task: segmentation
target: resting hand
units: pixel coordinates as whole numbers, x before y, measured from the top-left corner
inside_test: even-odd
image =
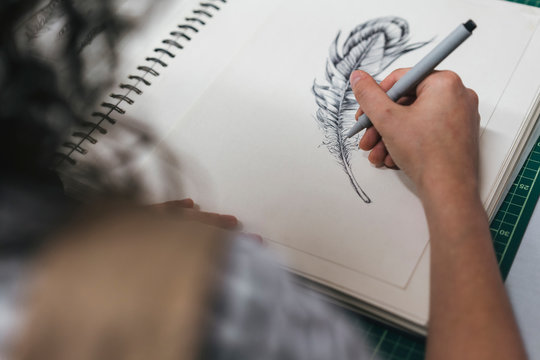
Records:
[[[232,230],[238,227],[238,222],[237,218],[231,215],[223,215],[215,213],[205,212],[196,209],[193,199],[183,199],[181,200],[170,201],[158,204],[151,205],[151,209],[173,214],[177,214],[183,218],[183,219],[197,221],[201,222],[205,224]]]

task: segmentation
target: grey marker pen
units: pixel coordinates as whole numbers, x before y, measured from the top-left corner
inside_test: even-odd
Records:
[[[392,101],[396,101],[412,89],[432,72],[437,65],[441,62],[462,43],[471,35],[476,25],[471,19],[465,23],[460,25],[442,41],[418,63],[401,78],[397,81],[387,93],[387,95]],[[364,113],[351,128],[347,135],[348,139],[362,130],[371,126],[373,124]]]

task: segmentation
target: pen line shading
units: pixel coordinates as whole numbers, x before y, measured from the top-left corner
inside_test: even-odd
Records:
[[[349,129],[355,122],[354,116],[357,110],[358,106],[349,82],[349,77],[354,70],[363,70],[376,77],[403,54],[418,49],[429,42],[421,42],[409,44],[409,26],[406,20],[399,17],[383,17],[370,20],[355,27],[340,46],[340,30],[331,44],[325,70],[325,82],[319,82],[315,79],[312,88],[317,107],[315,118],[324,135],[323,143],[345,172],[356,194],[366,203],[372,203],[370,198],[359,184],[352,170],[351,163],[352,151],[357,150],[358,137],[348,139],[346,135]]]

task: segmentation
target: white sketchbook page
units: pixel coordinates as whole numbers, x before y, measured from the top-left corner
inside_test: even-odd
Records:
[[[297,271],[308,273],[314,278],[318,279],[361,299],[374,303],[389,311],[421,324],[427,324],[429,306],[429,246],[424,252],[405,289],[401,289],[382,283],[378,283],[364,277],[359,277],[342,267],[320,261],[316,262],[297,253],[291,254],[290,250],[277,247],[278,251],[285,256],[302,258],[295,263]],[[530,116],[529,112],[536,107],[531,102],[537,95],[538,84],[540,84],[540,70],[537,65],[537,61],[540,55],[540,31],[539,27],[530,26],[522,36],[528,38],[530,33],[530,40],[519,61],[519,67],[515,69],[491,118],[488,131],[484,131],[481,141],[481,150],[482,173],[486,175],[486,169],[493,172],[492,180],[498,168],[487,166],[489,158],[504,159],[510,147],[514,148],[508,129],[510,125],[514,132],[522,125],[520,120]],[[535,8],[519,6],[505,2],[495,2],[499,7],[499,15],[502,11],[505,15],[515,14],[516,10],[524,16],[522,21],[529,25],[538,22],[539,11]],[[482,184],[483,189],[487,186],[488,176],[484,176]],[[486,198],[486,190],[482,198]],[[285,259],[284,263],[285,267],[288,263]],[[523,128],[527,124],[523,121]]]
[[[273,241],[332,263],[336,263],[357,273],[399,287],[405,287],[428,241],[427,229],[420,203],[401,172],[376,169],[368,165],[364,154],[355,154],[352,164],[358,179],[374,202],[366,206],[352,191],[348,180],[324,147],[319,147],[322,136],[313,119],[315,108],[311,87],[315,76],[320,76],[328,53],[328,47],[339,29],[347,32],[361,22],[381,15],[398,14],[411,22],[412,41],[426,40],[438,35],[439,39],[471,16],[485,31],[479,31],[443,65],[461,73],[466,84],[477,89],[482,98],[481,112],[484,118],[489,118],[527,43],[522,39],[528,25],[521,16],[512,17],[504,11],[486,9],[485,3],[421,2],[416,6],[389,1],[367,5],[352,1],[318,3],[297,1],[289,2],[264,24],[254,38],[215,82],[189,114],[181,120],[166,142],[179,156],[186,192],[207,208],[237,214],[251,230],[257,231]],[[477,67],[498,75],[489,85],[485,81],[485,73],[472,70],[468,59],[478,54],[480,48],[483,56]],[[428,51],[430,46],[402,57],[393,67],[413,63]],[[493,37],[506,41],[505,56],[501,56],[501,49],[483,45]],[[166,114],[182,111],[168,101]],[[417,8],[424,8],[429,17],[418,14]],[[165,115],[164,111],[149,106],[156,114]],[[167,79],[172,89],[176,79]],[[489,166],[499,167],[499,161]],[[163,88],[161,94],[172,90]]]
[[[248,56],[258,56],[258,52],[275,45],[262,40],[261,35],[276,35],[287,19],[306,18],[305,8],[316,14],[312,3],[288,2],[280,26],[271,31],[272,18],[246,48],[215,82],[187,116],[181,117],[187,111],[173,94],[181,88],[199,74],[200,70],[162,78],[151,91],[145,94],[145,101],[134,104],[131,113],[166,124],[178,124],[165,143],[178,153],[184,188],[175,195],[193,197],[205,208],[239,215],[249,230],[263,234],[271,239],[304,245],[321,253],[325,258],[345,255],[335,263],[287,248],[286,254],[294,260],[289,264],[361,298],[369,300],[423,324],[427,318],[428,269],[429,259],[426,255],[416,264],[427,239],[426,233],[417,231],[424,226],[423,219],[415,218],[409,232],[403,227],[396,238],[380,236],[402,225],[391,220],[381,225],[381,211],[368,212],[376,203],[376,198],[394,191],[402,191],[383,212],[385,218],[393,211],[408,209],[404,216],[393,215],[398,221],[407,222],[408,216],[421,217],[421,209],[409,190],[404,187],[397,172],[371,169],[363,157],[355,154],[354,164],[356,172],[369,179],[370,194],[375,199],[372,205],[351,204],[351,190],[342,173],[324,148],[317,148],[322,138],[312,118],[315,109],[310,89],[314,75],[319,74],[326,58],[328,46],[339,27],[347,31],[353,26],[374,16],[389,13],[372,9],[365,17],[354,16],[354,20],[345,21],[351,10],[344,11],[343,19],[328,28],[325,37],[317,30],[309,35],[318,38],[284,62],[271,57],[272,53],[258,63],[251,64]],[[423,25],[417,18],[411,26],[414,40],[423,40],[436,34],[443,36],[465,18],[472,17],[482,26],[488,26],[482,37],[499,37],[508,48],[515,46],[518,53],[523,51],[519,39],[531,29],[528,17],[517,15],[508,4],[480,2],[478,6],[444,2],[447,6],[434,10],[423,3],[412,8],[424,8],[432,14],[443,13],[438,19],[440,24]],[[499,46],[497,50],[481,48],[489,67],[496,67],[495,72],[508,81],[511,71],[496,62],[513,56],[510,50],[503,59]],[[482,98],[503,89],[487,86],[473,74],[464,80],[470,87],[484,87],[479,92]],[[297,69],[285,87],[279,80],[282,75],[276,68],[291,74],[291,69]],[[341,226],[351,219],[358,221],[354,229],[328,229],[328,226]],[[403,65],[411,65],[421,54],[409,54],[402,59]],[[393,13],[406,15],[414,10],[395,4]],[[290,25],[286,39],[296,40],[293,36],[302,26]],[[379,223],[379,232],[359,239],[362,234],[368,234]],[[388,183],[397,185],[399,190],[383,186]],[[354,239],[339,233],[358,234]],[[417,28],[425,28],[421,36],[415,32]],[[469,46],[467,51],[475,54],[479,51]],[[417,269],[414,277],[407,281],[416,265]],[[494,104],[481,104],[489,111]],[[504,34],[498,33],[499,25],[506,30]],[[479,28],[470,42],[481,34]],[[180,61],[176,69],[186,69]],[[200,69],[194,61],[190,69]],[[331,15],[332,5],[324,12]],[[398,271],[407,274],[400,277]]]
[[[483,198],[487,199],[489,181],[493,181],[498,170],[489,160],[503,161],[513,144],[512,134],[516,135],[522,123],[534,106],[531,102],[535,99],[540,78],[540,72],[537,65],[537,60],[540,55],[540,31],[535,27],[538,22],[538,10],[534,8],[518,6],[505,2],[491,3],[487,4],[499,7],[490,10],[494,21],[503,14],[516,24],[525,24],[524,29],[512,32],[509,36],[522,36],[529,41],[524,52],[520,51],[519,68],[515,69],[498,102],[498,106],[489,120],[489,129],[482,134],[482,150]],[[312,278],[318,279],[359,298],[379,305],[388,310],[421,324],[426,324],[428,319],[429,271],[429,247],[422,255],[421,259],[405,289],[401,289],[360,276],[342,267],[323,261],[316,261],[297,252],[292,252],[287,248],[277,246],[280,253],[290,258],[283,265],[294,263],[297,271],[310,274]],[[516,20],[519,15],[515,12],[521,13],[521,20]],[[488,123],[484,117],[483,125]],[[479,2],[481,6],[487,2]],[[484,92],[480,91],[481,99]],[[486,173],[491,170],[492,174]]]

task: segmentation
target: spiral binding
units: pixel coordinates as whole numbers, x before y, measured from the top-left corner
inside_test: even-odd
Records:
[[[86,121],[82,123],[82,129],[75,131],[71,134],[72,140],[63,143],[62,147],[68,150],[67,153],[58,152],[59,165],[65,161],[74,166],[77,161],[72,157],[76,153],[84,155],[88,153],[87,144],[96,144],[98,141],[94,134],[106,134],[107,130],[102,125],[105,121],[113,125],[117,122],[114,115],[127,113],[124,105],[131,105],[135,103],[136,97],[143,94],[143,89],[152,85],[151,79],[160,76],[162,70],[168,66],[168,62],[175,58],[177,52],[185,48],[183,43],[191,41],[194,35],[199,32],[199,28],[206,25],[209,19],[213,18],[216,12],[220,11],[222,7],[228,0],[208,0],[199,3],[196,9],[192,10],[190,15],[184,18],[185,23],[178,24],[176,28],[169,33],[170,37],[161,41],[160,45],[154,49],[154,54],[145,58],[146,63],[137,67],[139,73],[129,75],[127,79],[132,81],[119,84],[119,88],[126,91],[122,93],[110,93],[110,101],[105,101],[100,105],[101,109],[90,114],[96,121]]]

